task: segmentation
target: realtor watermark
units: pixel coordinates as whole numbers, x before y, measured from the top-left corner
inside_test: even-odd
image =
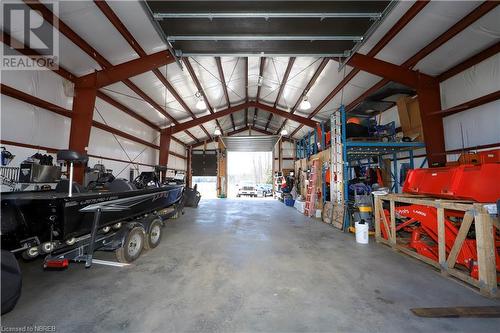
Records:
[[[5,33],[3,37],[1,67],[2,70],[57,70],[59,67],[59,33],[57,27],[59,10],[58,1],[44,1],[44,3],[26,1],[25,3],[6,0],[2,0],[1,5],[3,24],[3,30]]]
[[[1,332],[56,332],[57,330],[55,325],[26,325],[24,326],[1,326],[0,329]]]

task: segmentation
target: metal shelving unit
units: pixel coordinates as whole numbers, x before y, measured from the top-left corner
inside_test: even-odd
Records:
[[[330,185],[331,200],[343,204],[346,212],[348,207],[349,199],[349,181],[352,175],[352,168],[356,166],[377,164],[382,167],[383,156],[392,156],[393,172],[391,172],[392,184],[391,190],[396,193],[399,193],[398,174],[398,153],[408,153],[408,157],[410,162],[410,168],[414,168],[413,150],[425,147],[425,144],[421,142],[397,142],[365,141],[347,140],[346,133],[347,117],[345,107],[342,105],[331,117],[331,148],[330,169],[332,172],[331,179],[337,181],[333,181]],[[347,230],[350,222],[348,214],[344,213],[343,229]],[[373,157],[376,157],[376,162],[373,162]]]

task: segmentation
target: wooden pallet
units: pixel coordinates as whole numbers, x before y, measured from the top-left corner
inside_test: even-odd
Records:
[[[397,250],[422,261],[438,269],[444,277],[452,277],[478,289],[482,295],[489,297],[499,297],[497,278],[495,250],[494,228],[500,228],[498,218],[491,217],[484,204],[453,200],[444,200],[406,194],[389,194],[387,195],[376,195],[374,200],[375,208],[375,237],[377,242],[385,244]],[[439,263],[418,253],[404,244],[404,240],[397,237],[396,230],[396,221],[395,210],[396,204],[414,204],[433,207],[437,209],[438,222],[438,249]],[[478,281],[465,272],[455,267],[456,259],[464,241],[473,223],[475,228],[479,276]],[[465,212],[464,219],[448,256],[446,252],[444,213],[445,209]],[[390,219],[388,222],[383,210],[383,201],[388,201],[390,206]],[[388,234],[388,239],[383,238],[381,232],[381,223]]]

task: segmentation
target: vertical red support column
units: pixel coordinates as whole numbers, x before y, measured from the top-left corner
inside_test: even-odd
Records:
[[[437,79],[424,75],[419,75],[418,86],[417,91],[421,118],[428,163],[429,166],[446,163],[445,145],[444,138],[444,133],[442,116],[436,113],[441,110],[440,89],[439,82]]]
[[[168,162],[170,146],[172,130],[171,126],[167,128],[161,130],[160,139],[159,165],[162,166],[167,166]]]
[[[186,184],[188,187],[192,187],[192,146],[189,146],[187,149],[187,157],[186,176]]]
[[[278,171],[282,171],[282,139],[281,137],[278,143]]]
[[[69,149],[81,153],[85,153],[88,147],[93,119],[93,113],[95,105],[97,90],[95,87],[81,87],[75,86],[75,95],[73,99],[72,116],[69,145]],[[85,166],[81,165],[75,165],[74,170],[74,181],[83,184]]]
[[[160,146],[159,157],[159,161],[158,165],[167,167],[169,156],[170,145],[171,139],[172,129],[173,128],[169,127],[168,128],[162,129],[160,133]],[[161,180],[164,180],[166,172],[165,171],[161,171]]]

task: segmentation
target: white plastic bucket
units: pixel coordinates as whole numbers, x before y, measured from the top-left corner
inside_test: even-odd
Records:
[[[355,222],[355,232],[356,242],[362,244],[368,244],[369,240],[369,224],[367,223],[360,224],[359,222]]]

